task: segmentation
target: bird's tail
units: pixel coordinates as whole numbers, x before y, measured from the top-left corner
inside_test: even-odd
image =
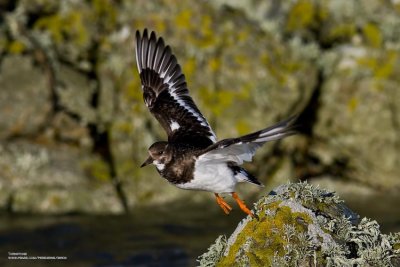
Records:
[[[233,163],[228,163],[228,165],[232,170],[236,179],[238,179],[238,181],[243,181],[255,184],[256,185],[263,187],[264,186],[258,179],[243,168]]]

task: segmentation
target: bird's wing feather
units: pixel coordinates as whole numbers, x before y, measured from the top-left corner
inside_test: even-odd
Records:
[[[266,142],[280,139],[297,133],[296,128],[298,127],[295,123],[297,116],[293,116],[270,127],[264,129],[241,137],[222,140],[205,149],[199,157],[199,160],[212,162],[233,162],[239,165],[243,164],[244,161],[251,161],[253,156],[258,148],[259,148]]]
[[[153,31],[149,36],[146,28],[142,36],[138,30],[136,33],[136,55],[137,65],[141,79],[144,102],[152,113],[163,127],[167,133],[169,142],[182,142],[195,147],[205,148],[216,142],[216,137],[208,122],[201,113],[190,96],[187,87],[185,77],[176,59],[169,46],[165,46],[164,42],[162,38],[157,38]]]

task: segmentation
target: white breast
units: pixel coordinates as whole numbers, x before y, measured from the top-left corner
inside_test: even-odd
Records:
[[[238,181],[234,176],[232,170],[228,168],[226,162],[212,163],[210,161],[206,162],[202,161],[199,157],[195,164],[194,177],[190,182],[183,184],[177,184],[176,186],[183,189],[200,190],[208,191],[218,193],[227,193],[234,192],[235,186]]]
[[[153,163],[156,167],[158,170],[159,171],[163,171],[165,167],[165,164],[158,162],[160,161],[155,160]]]

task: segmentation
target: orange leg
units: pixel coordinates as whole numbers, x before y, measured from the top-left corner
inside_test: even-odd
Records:
[[[254,218],[256,217],[247,207],[244,202],[240,199],[236,192],[233,192],[231,193],[233,198],[234,198],[241,209],[242,211]]]
[[[220,194],[215,193],[216,199],[216,200],[218,204],[223,210],[226,213],[224,214],[229,214],[232,209],[224,200],[221,196],[218,195]]]

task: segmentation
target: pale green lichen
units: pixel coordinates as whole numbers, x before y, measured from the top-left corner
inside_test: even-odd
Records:
[[[216,239],[215,243],[210,246],[207,252],[203,254],[199,260],[200,267],[201,266],[208,267],[215,266],[215,263],[218,262],[223,255],[223,253],[226,247],[226,243],[227,243],[226,237],[221,235]]]
[[[200,266],[340,266],[396,266],[400,258],[400,234],[381,235],[378,222],[364,218],[360,222],[358,216],[344,205],[343,201],[338,198],[335,194],[306,183],[295,183],[281,186],[272,191],[270,195],[262,198],[255,204],[255,213],[259,216],[259,220],[248,217],[243,220],[228,240],[221,236],[217,240],[215,244],[211,246],[208,252],[199,257]]]

